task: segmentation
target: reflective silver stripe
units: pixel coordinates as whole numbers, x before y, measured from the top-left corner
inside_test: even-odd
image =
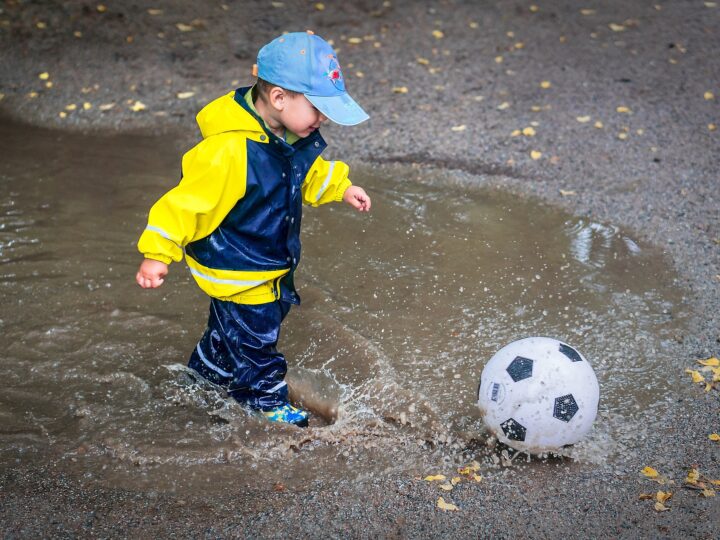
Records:
[[[205,365],[214,371],[225,377],[232,377],[232,374],[225,371],[210,362],[205,356],[200,348],[199,344],[195,347],[198,354]]]
[[[288,384],[284,381],[282,381],[270,389],[265,392],[270,393],[277,391]]]
[[[330,161],[330,168],[325,180],[316,197],[316,202],[319,201],[322,195],[326,189],[328,185],[331,178],[335,163],[333,160],[331,163]]]
[[[190,268],[190,272],[194,275],[211,282],[222,284],[227,284],[245,286],[256,286],[264,283],[270,280],[265,280],[265,279],[249,281],[245,280],[239,280],[221,279],[212,277],[204,274],[195,269]]]
[[[167,239],[171,241],[177,245],[179,245],[167,232],[160,228],[155,226],[147,225],[145,230],[155,232],[161,235],[162,237]]]

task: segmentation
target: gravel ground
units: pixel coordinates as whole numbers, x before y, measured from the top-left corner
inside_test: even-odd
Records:
[[[626,227],[640,237],[664,247],[696,312],[675,367],[680,373],[699,359],[720,355],[720,143],[720,56],[720,2],[674,1],[501,2],[380,0],[352,2],[147,0],[92,2],[6,0],[0,4],[0,113],[29,123],[72,130],[159,133],[175,136],[180,151],[197,139],[193,116],[206,101],[248,82],[257,48],[281,32],[309,29],[335,42],[352,95],[371,113],[371,121],[353,128],[327,127],[330,154],[353,163],[398,162],[453,169],[466,180],[536,197],[580,215]],[[444,513],[436,508],[437,489],[414,478],[398,476],[352,483],[316,484],[301,491],[248,492],[240,488],[224,497],[185,498],[159,493],[136,493],[88,485],[40,463],[0,474],[0,527],[5,537],[148,536],[207,537],[467,537],[717,537],[720,526],[720,498],[703,498],[676,485],[670,512],[654,512],[652,501],[638,501],[639,494],[663,488],[637,476],[644,465],[652,465],[680,484],[693,465],[712,478],[720,478],[720,444],[708,441],[708,434],[719,431],[717,391],[703,395],[701,387],[678,390],[679,403],[665,430],[643,441],[636,457],[613,473],[569,465],[503,469],[476,485],[466,484],[452,494],[461,511]],[[533,127],[535,135],[512,134]]]

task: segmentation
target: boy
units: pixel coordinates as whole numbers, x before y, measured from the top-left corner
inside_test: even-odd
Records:
[[[307,426],[309,414],[289,404],[284,356],[276,350],[280,325],[292,305],[300,302],[292,281],[300,256],[301,203],[316,205],[342,200],[361,212],[370,210],[371,201],[363,189],[350,183],[346,163],[325,161],[319,156],[326,145],[317,128],[328,118],[341,125],[356,125],[369,117],[346,92],[342,73],[333,49],[323,39],[308,31],[283,35],[262,48],[258,55],[258,81],[254,87],[242,88],[210,103],[196,117],[204,140],[183,156],[181,183],[163,196],[150,210],[148,224],[137,245],[145,258],[135,278],[142,288],[155,288],[162,284],[170,262],[185,259],[198,285],[212,298],[207,329],[190,357],[189,366],[212,382],[225,386],[232,397],[263,413],[269,420]]]

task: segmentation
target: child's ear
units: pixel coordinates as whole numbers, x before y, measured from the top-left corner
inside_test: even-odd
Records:
[[[278,111],[282,111],[284,109],[285,103],[287,96],[285,92],[282,88],[276,86],[271,88],[268,95],[271,106]]]

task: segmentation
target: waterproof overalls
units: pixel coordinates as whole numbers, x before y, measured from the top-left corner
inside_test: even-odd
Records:
[[[151,208],[147,225],[137,245],[144,257],[166,262],[185,260],[196,282],[212,299],[207,329],[191,356],[189,366],[211,381],[226,386],[231,396],[257,409],[268,410],[287,403],[287,387],[284,381],[287,365],[283,355],[277,351],[280,324],[292,305],[300,302],[292,279],[301,255],[300,230],[303,203],[314,206],[340,200],[349,184],[347,164],[337,161],[325,161],[320,156],[326,145],[318,130],[291,145],[267,130],[246,98],[249,88],[241,88],[208,104],[196,117],[204,139],[182,157],[182,180]]]

